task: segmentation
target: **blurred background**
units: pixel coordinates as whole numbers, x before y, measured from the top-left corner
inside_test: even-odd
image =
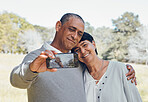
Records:
[[[10,73],[14,67],[21,63],[25,55],[31,51],[41,47],[42,44],[47,41],[52,41],[55,33],[55,26],[56,22],[60,19],[63,14],[71,12],[79,14],[83,18],[85,22],[85,31],[93,35],[95,39],[97,47],[99,53],[98,57],[108,60],[115,60],[131,64],[135,70],[138,83],[137,87],[139,91],[142,98],[143,102],[148,102],[148,19],[148,1],[144,0],[80,0],[76,0],[72,1],[68,0],[60,0],[62,1],[54,0],[53,1],[47,0],[0,0],[0,102],[27,102],[27,94],[26,90],[22,89],[15,88],[10,85]]]

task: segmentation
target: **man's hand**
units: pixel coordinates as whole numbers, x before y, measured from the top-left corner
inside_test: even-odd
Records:
[[[131,65],[127,64],[126,67],[127,65],[127,69],[130,71],[125,75],[128,76],[127,80],[133,79],[130,81],[133,83],[134,81],[136,86],[137,84],[137,83],[135,75],[135,71]]]
[[[58,54],[54,51],[51,51],[47,50],[42,52],[41,53],[30,65],[31,66],[29,66],[31,71],[36,72],[45,72],[46,71],[55,72],[58,70],[56,68],[48,69],[46,65],[46,58],[50,57],[51,58],[55,58],[54,54]]]

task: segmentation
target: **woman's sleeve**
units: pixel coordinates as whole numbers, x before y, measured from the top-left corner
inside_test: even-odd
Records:
[[[128,68],[127,70],[126,65],[123,64],[122,67],[121,71],[122,69],[122,75],[123,85],[125,93],[127,100],[127,102],[142,102],[142,100],[139,93],[137,88],[135,84],[130,82],[132,81],[131,80],[127,80],[127,77],[124,75],[128,72]]]

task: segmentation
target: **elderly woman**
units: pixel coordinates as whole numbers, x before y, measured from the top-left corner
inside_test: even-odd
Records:
[[[85,90],[87,101],[88,102],[142,102],[141,98],[135,85],[136,84],[132,84],[129,80],[128,81],[125,75],[128,71],[125,64],[121,63],[122,62],[109,61],[101,59],[97,56],[96,50],[96,46],[92,36],[90,34],[86,33],[84,33],[81,40],[78,45],[74,48],[73,47],[72,52],[74,52],[78,53],[78,56],[79,60],[85,68],[84,71],[84,76]]]

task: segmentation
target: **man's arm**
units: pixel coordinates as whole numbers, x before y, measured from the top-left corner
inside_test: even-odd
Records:
[[[129,81],[132,79],[128,80],[127,80],[125,76],[123,74],[123,78],[121,79],[123,79],[124,91],[128,102],[142,102],[142,100],[138,91],[137,87]],[[128,72],[129,71],[125,68],[122,68],[124,74]]]
[[[32,82],[37,78],[38,74],[39,73],[35,73],[30,70],[29,66],[30,64],[38,55],[36,55],[40,52],[33,52],[31,53],[26,56],[25,57],[23,61],[20,65],[15,67],[12,71],[10,77],[10,81],[12,85],[13,86],[19,88],[24,88],[22,89],[29,88]]]
[[[15,87],[24,89],[29,88],[33,81],[37,78],[38,74],[39,73],[36,73],[32,72],[29,68],[29,63],[23,63],[13,69],[11,73],[10,80],[10,81],[13,87],[14,86]]]
[[[54,57],[52,56],[51,55],[52,52],[48,51],[50,52],[46,51],[40,53],[42,54],[38,54],[41,52],[37,51],[39,52],[34,52],[27,55],[24,59],[22,63],[23,64],[21,64],[13,69],[12,73],[11,71],[10,81],[12,85],[12,86],[25,89],[25,88],[29,88],[34,80],[38,77],[38,73],[47,71],[54,72],[58,70],[56,69],[48,69],[46,66],[46,58],[49,57]]]
[[[126,66],[129,71],[130,72],[126,73],[127,78],[128,76],[127,80],[133,79],[131,80],[132,84],[134,81],[136,86],[137,85],[136,76],[135,75],[135,71],[133,67],[131,65],[127,64],[126,65]]]

